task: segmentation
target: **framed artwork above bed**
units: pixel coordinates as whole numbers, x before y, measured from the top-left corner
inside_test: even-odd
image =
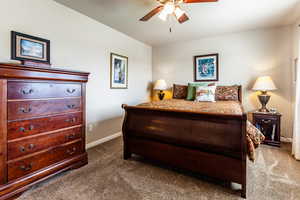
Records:
[[[197,82],[218,81],[219,79],[219,55],[217,54],[209,54],[207,55],[202,55],[194,56],[194,81]]]

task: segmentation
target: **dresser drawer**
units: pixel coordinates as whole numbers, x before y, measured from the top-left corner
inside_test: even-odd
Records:
[[[16,101],[8,102],[8,120],[12,120],[25,119],[33,117],[37,117],[42,116],[57,114],[72,112],[76,112],[81,111],[81,99],[79,98],[73,98],[69,99],[62,99],[44,100],[22,101]]]
[[[18,138],[34,135],[44,132],[47,132],[56,130],[82,124],[82,112],[77,112],[79,113],[73,113],[48,117],[32,119],[30,120],[25,120],[9,122],[8,125],[8,140],[12,140]]]
[[[38,136],[36,137],[20,140],[8,143],[8,151],[7,149],[8,155],[8,160],[10,160],[23,156],[36,152],[49,148],[53,147],[82,138],[82,129],[81,127],[77,127],[77,128],[65,130],[50,134]]]
[[[81,84],[71,83],[52,83],[30,82],[26,82],[10,81],[12,82],[8,82],[8,99],[30,99],[51,98],[72,97],[77,97],[81,96]]]
[[[32,156],[22,160],[12,162],[8,162],[8,181],[10,181],[21,177],[29,174],[53,164],[54,164],[70,157],[72,157],[80,154],[84,152],[83,148],[82,141],[78,141],[78,142],[70,144],[62,145],[54,149],[35,155]]]

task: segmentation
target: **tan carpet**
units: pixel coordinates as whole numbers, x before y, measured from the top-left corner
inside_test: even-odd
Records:
[[[210,179],[162,166],[147,162],[140,158],[136,157],[127,161],[122,160],[122,140],[119,138],[89,150],[89,165],[82,168],[64,173],[55,177],[36,186],[22,195],[18,200],[127,200],[209,200],[213,199],[220,200],[232,200],[242,199],[239,192],[233,190],[228,186]],[[249,200],[300,200],[300,162],[295,161],[289,154],[290,146],[285,145],[280,149],[267,146],[263,146],[257,151],[258,158],[255,164],[248,162],[248,190],[247,195]]]

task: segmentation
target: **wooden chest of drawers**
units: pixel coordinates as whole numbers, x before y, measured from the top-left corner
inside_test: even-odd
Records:
[[[15,198],[28,188],[33,184],[66,170],[80,167],[88,163],[85,148],[85,87],[89,73],[83,72],[78,72],[52,68],[48,69],[43,68],[29,67],[7,64],[0,64],[0,200]]]

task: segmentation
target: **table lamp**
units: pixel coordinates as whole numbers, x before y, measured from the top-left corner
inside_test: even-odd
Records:
[[[264,76],[257,78],[257,79],[252,89],[256,91],[261,91],[261,94],[259,95],[258,96],[260,102],[262,106],[259,110],[259,112],[269,112],[269,111],[266,106],[270,99],[270,95],[267,94],[267,90],[268,91],[276,90],[277,89],[275,85],[270,76]]]
[[[160,92],[158,94],[159,99],[162,100],[164,99],[165,93],[162,91],[167,89],[167,85],[165,81],[166,80],[158,80],[155,82],[154,89],[155,90],[159,90]]]

